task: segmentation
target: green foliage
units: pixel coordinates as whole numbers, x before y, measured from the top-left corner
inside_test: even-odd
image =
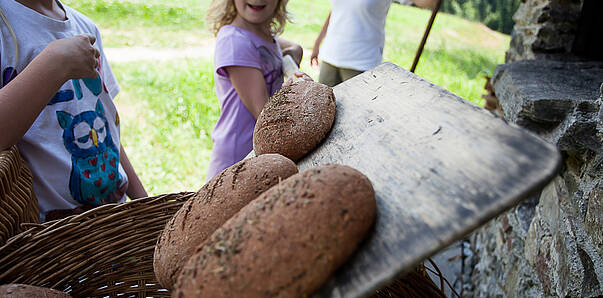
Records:
[[[442,0],[441,10],[449,13],[471,19],[471,20],[480,21],[490,28],[507,34],[511,33],[514,24],[512,18],[513,15],[519,6],[521,0]]]

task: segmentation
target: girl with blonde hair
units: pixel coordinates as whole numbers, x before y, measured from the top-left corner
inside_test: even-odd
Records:
[[[207,14],[207,22],[209,27],[216,36],[214,63],[215,88],[221,109],[221,114],[212,134],[213,148],[207,177],[207,181],[224,169],[241,160],[252,150],[252,140],[255,123],[265,103],[283,85],[282,56],[290,54],[299,66],[303,53],[302,46],[277,36],[282,32],[289,17],[286,8],[287,0],[213,0]],[[295,74],[307,80],[312,80],[305,73]]]

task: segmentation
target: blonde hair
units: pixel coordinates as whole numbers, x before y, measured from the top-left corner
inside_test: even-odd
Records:
[[[206,20],[209,30],[216,36],[221,27],[232,23],[236,16],[237,12],[234,4],[234,0],[212,0],[207,12]],[[286,8],[288,0],[278,0],[277,6],[273,17],[270,24],[270,31],[274,36],[283,32],[286,23],[290,18]]]

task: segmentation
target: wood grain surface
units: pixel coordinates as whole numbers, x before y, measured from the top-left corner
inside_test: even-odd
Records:
[[[437,252],[542,188],[559,170],[561,159],[558,149],[525,130],[508,124],[503,120],[457,96],[391,63],[385,63],[339,85],[334,88],[337,104],[337,113],[334,125],[326,140],[316,149],[298,163],[300,171],[319,165],[333,163],[348,165],[364,173],[372,182],[377,194],[377,219],[374,229],[352,258],[317,292],[316,297],[359,297],[367,295]]]

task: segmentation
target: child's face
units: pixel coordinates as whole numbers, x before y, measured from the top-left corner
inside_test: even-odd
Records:
[[[278,0],[234,0],[236,10],[238,15],[246,21],[252,24],[261,25],[269,25],[275,13]]]

